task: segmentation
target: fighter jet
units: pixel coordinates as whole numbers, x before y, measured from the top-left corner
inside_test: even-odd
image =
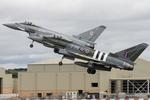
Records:
[[[33,47],[33,43],[34,41],[42,44],[47,47],[55,49],[54,50],[54,52],[59,54],[64,55],[59,63],[59,65],[63,65],[62,60],[65,58],[73,60],[77,59],[81,59],[81,61],[74,61],[74,64],[87,68],[87,72],[90,74],[95,74],[97,69],[98,70],[111,71],[112,68],[117,68],[123,70],[127,70],[132,71],[134,68],[134,62],[138,57],[148,46],[148,44],[144,43],[139,44],[130,48],[114,53],[108,53],[108,54],[98,50],[95,50],[95,42],[96,40],[105,29],[106,27],[102,25],[80,34],[75,36],[72,36],[64,34],[54,31],[32,24],[34,23],[29,22],[25,22],[21,23],[17,23],[3,24],[3,25],[13,29],[25,32],[29,34],[29,39],[33,40],[31,44],[30,45],[31,49]]]

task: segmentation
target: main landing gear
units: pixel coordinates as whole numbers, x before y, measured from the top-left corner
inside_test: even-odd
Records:
[[[94,67],[94,63],[91,61],[89,61],[88,66],[89,66],[87,70],[88,73],[91,74],[95,74],[96,73],[96,69]]]
[[[34,41],[32,41],[31,45],[30,43],[30,48],[33,48],[33,45]]]

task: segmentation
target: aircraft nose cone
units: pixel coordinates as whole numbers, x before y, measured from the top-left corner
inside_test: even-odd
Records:
[[[5,26],[16,30],[20,30],[17,25],[18,24],[2,24]]]
[[[14,24],[3,24],[4,26],[14,29],[16,28]]]

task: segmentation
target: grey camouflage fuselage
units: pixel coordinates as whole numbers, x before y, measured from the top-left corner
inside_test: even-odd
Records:
[[[118,54],[108,53],[108,54],[101,51],[97,50],[94,49],[94,45],[93,41],[98,37],[89,38],[85,35],[86,34],[88,34],[93,35],[94,33],[98,36],[100,35],[95,32],[102,32],[102,28],[106,28],[103,26],[95,28],[93,31],[88,31],[78,36],[74,36],[64,35],[64,34],[49,30],[32,24],[33,23],[16,23],[14,24],[3,24],[6,26],[13,29],[23,31],[29,33],[29,37],[28,38],[32,40],[42,44],[47,47],[54,48],[54,52],[60,54],[61,54],[65,57],[73,60],[76,58],[81,59],[87,61],[87,63],[81,62],[75,62],[75,64],[88,68],[101,70],[103,66],[104,69],[110,69],[110,71],[112,67],[127,70],[133,70],[134,64],[130,59],[130,57],[135,58],[136,55],[134,54],[133,56],[128,54],[128,52],[133,51],[133,49],[129,51],[126,51],[127,53],[124,51],[119,52]],[[140,44],[141,47],[141,45],[143,46],[142,49],[138,50],[138,55],[144,49],[149,45],[144,44]],[[90,41],[84,40],[87,38],[88,38],[88,40],[92,39]],[[83,41],[81,38],[82,36],[84,39]],[[135,47],[134,48],[136,51]],[[90,70],[89,71],[90,73]]]

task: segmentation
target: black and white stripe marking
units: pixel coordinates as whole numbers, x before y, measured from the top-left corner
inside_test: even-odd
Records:
[[[106,61],[108,54],[107,54],[103,52],[97,51],[99,50],[95,50],[93,57],[93,59],[98,59],[100,61]]]
[[[98,50],[95,50],[93,57],[93,59],[96,59],[96,56],[98,52]]]

